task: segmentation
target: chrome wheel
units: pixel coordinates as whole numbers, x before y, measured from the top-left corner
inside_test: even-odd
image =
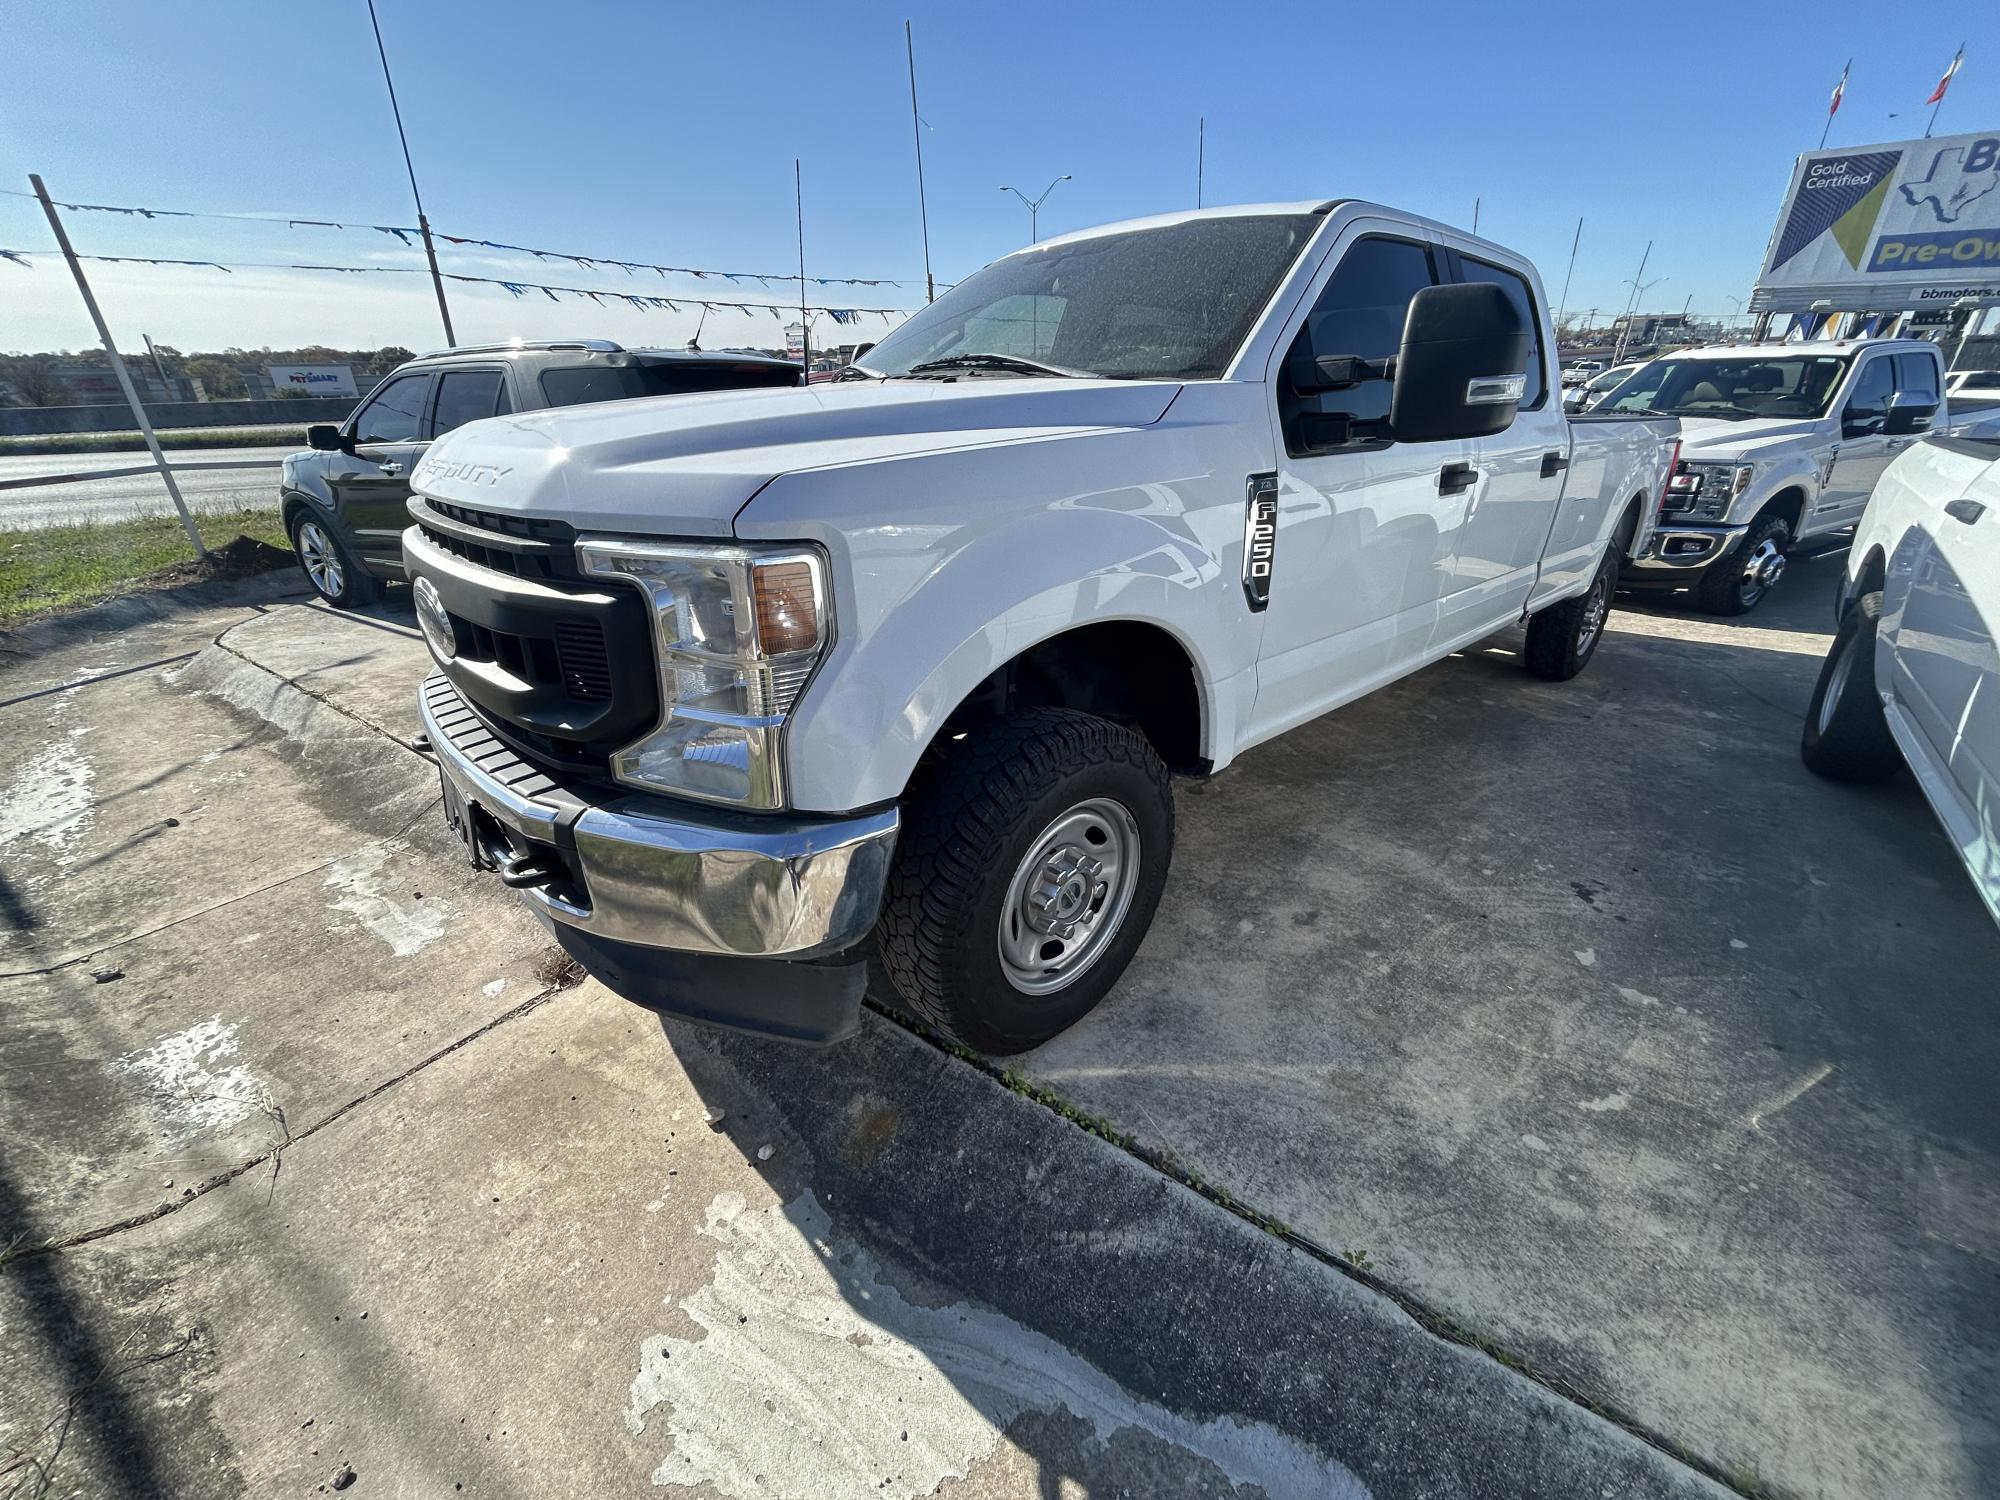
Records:
[[[1122,924],[1138,884],[1141,852],[1138,823],[1124,806],[1105,797],[1085,801],[1061,815],[1034,840],[1007,887],[999,918],[998,951],[1003,971],[1013,988],[1029,995],[1049,995],[1073,983],[1105,952]]]
[[[1817,724],[1818,733],[1823,737],[1829,734],[1851,674],[1857,648],[1851,641],[1835,662],[1823,696]]]
[[[344,590],[344,570],[337,547],[317,522],[308,520],[300,525],[296,538],[301,562],[309,579],[316,589],[329,598],[338,598]]]
[[[1753,605],[1781,579],[1786,567],[1786,558],[1777,535],[1767,537],[1746,556],[1739,588],[1739,597],[1745,606]]]
[[[1601,572],[1585,600],[1578,627],[1575,648],[1578,658],[1588,655],[1602,630],[1610,608],[1611,583],[1607,572]]]

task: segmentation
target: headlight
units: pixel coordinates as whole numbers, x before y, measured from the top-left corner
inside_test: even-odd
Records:
[[[586,537],[575,548],[585,574],[632,581],[652,601],[662,715],[654,731],[611,756],[612,775],[624,783],[754,808],[779,808],[784,799],[781,735],[785,719],[830,640],[825,561],[818,552],[797,546],[772,549],[733,545],[678,545]]]
[[[1729,504],[1750,488],[1756,473],[1756,465],[1684,461],[1670,482],[1666,504],[1667,511],[1707,518],[1720,518]]]

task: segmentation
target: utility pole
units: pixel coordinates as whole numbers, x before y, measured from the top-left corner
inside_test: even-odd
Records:
[[[916,149],[916,159],[927,295],[927,302],[934,301],[935,293],[928,242],[927,212],[922,151],[922,127],[918,110],[916,81],[911,23],[906,19],[905,27],[912,115]]]
[[[447,347],[455,347],[456,343],[431,231],[423,207],[397,99],[375,10],[374,0],[368,0],[368,8],[395,121],[417,212],[419,232],[422,238],[442,322]]]
[[[802,171],[799,159],[795,159],[795,207],[797,216],[800,298],[802,365],[809,382],[811,372],[810,333],[806,302],[807,288],[803,238]]]
[[[150,421],[85,276],[77,256],[40,175],[30,174],[30,181],[101,340],[117,380],[198,558],[205,558],[209,555],[156,437]]]
[[[1630,330],[1630,321],[1638,299],[1647,290],[1666,278],[1659,278],[1649,283],[1643,281],[1644,272],[1650,257],[1653,242],[1649,240],[1635,277],[1627,280],[1633,291],[1624,314],[1623,325],[1619,332],[1614,349],[1613,364],[1622,362],[1622,356]]]
[[[1001,186],[1000,191],[1013,193],[1029,209],[1031,216],[1031,243],[1038,243],[1038,212],[1041,205],[1060,182],[1072,180],[1070,174],[1064,173],[1051,182],[1041,195],[1031,200],[1015,188],[1005,185]]]
[[[1580,215],[1573,239],[1572,250],[1566,275],[1557,318],[1557,328],[1560,330],[1570,288],[1584,220]]]
[[[1205,166],[1205,117],[1198,117],[1198,124],[1197,207],[1198,211],[1203,205],[1203,197]]]

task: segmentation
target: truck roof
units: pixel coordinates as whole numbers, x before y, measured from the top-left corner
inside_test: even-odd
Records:
[[[1050,238],[1011,253],[1018,254],[1051,246],[1079,242],[1107,235],[1166,227],[1206,219],[1282,215],[1309,215],[1325,213],[1344,201],[1336,199],[1225,205],[1167,213],[1096,225]]]

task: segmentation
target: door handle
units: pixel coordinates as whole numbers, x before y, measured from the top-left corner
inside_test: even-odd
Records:
[[[1543,454],[1540,469],[1540,477],[1545,479],[1554,477],[1568,468],[1569,463],[1566,457],[1559,451],[1551,451]]]
[[[1969,525],[1975,523],[1984,515],[1986,508],[1982,502],[1966,499],[1960,499],[1948,503],[1943,507],[1946,513],[1958,521]]]
[[[1438,474],[1438,490],[1441,495],[1457,494],[1469,488],[1476,482],[1477,472],[1471,463],[1456,462],[1443,465]]]
[[[403,466],[399,461],[389,460],[380,463],[379,472],[385,476],[393,477],[401,473]]]

